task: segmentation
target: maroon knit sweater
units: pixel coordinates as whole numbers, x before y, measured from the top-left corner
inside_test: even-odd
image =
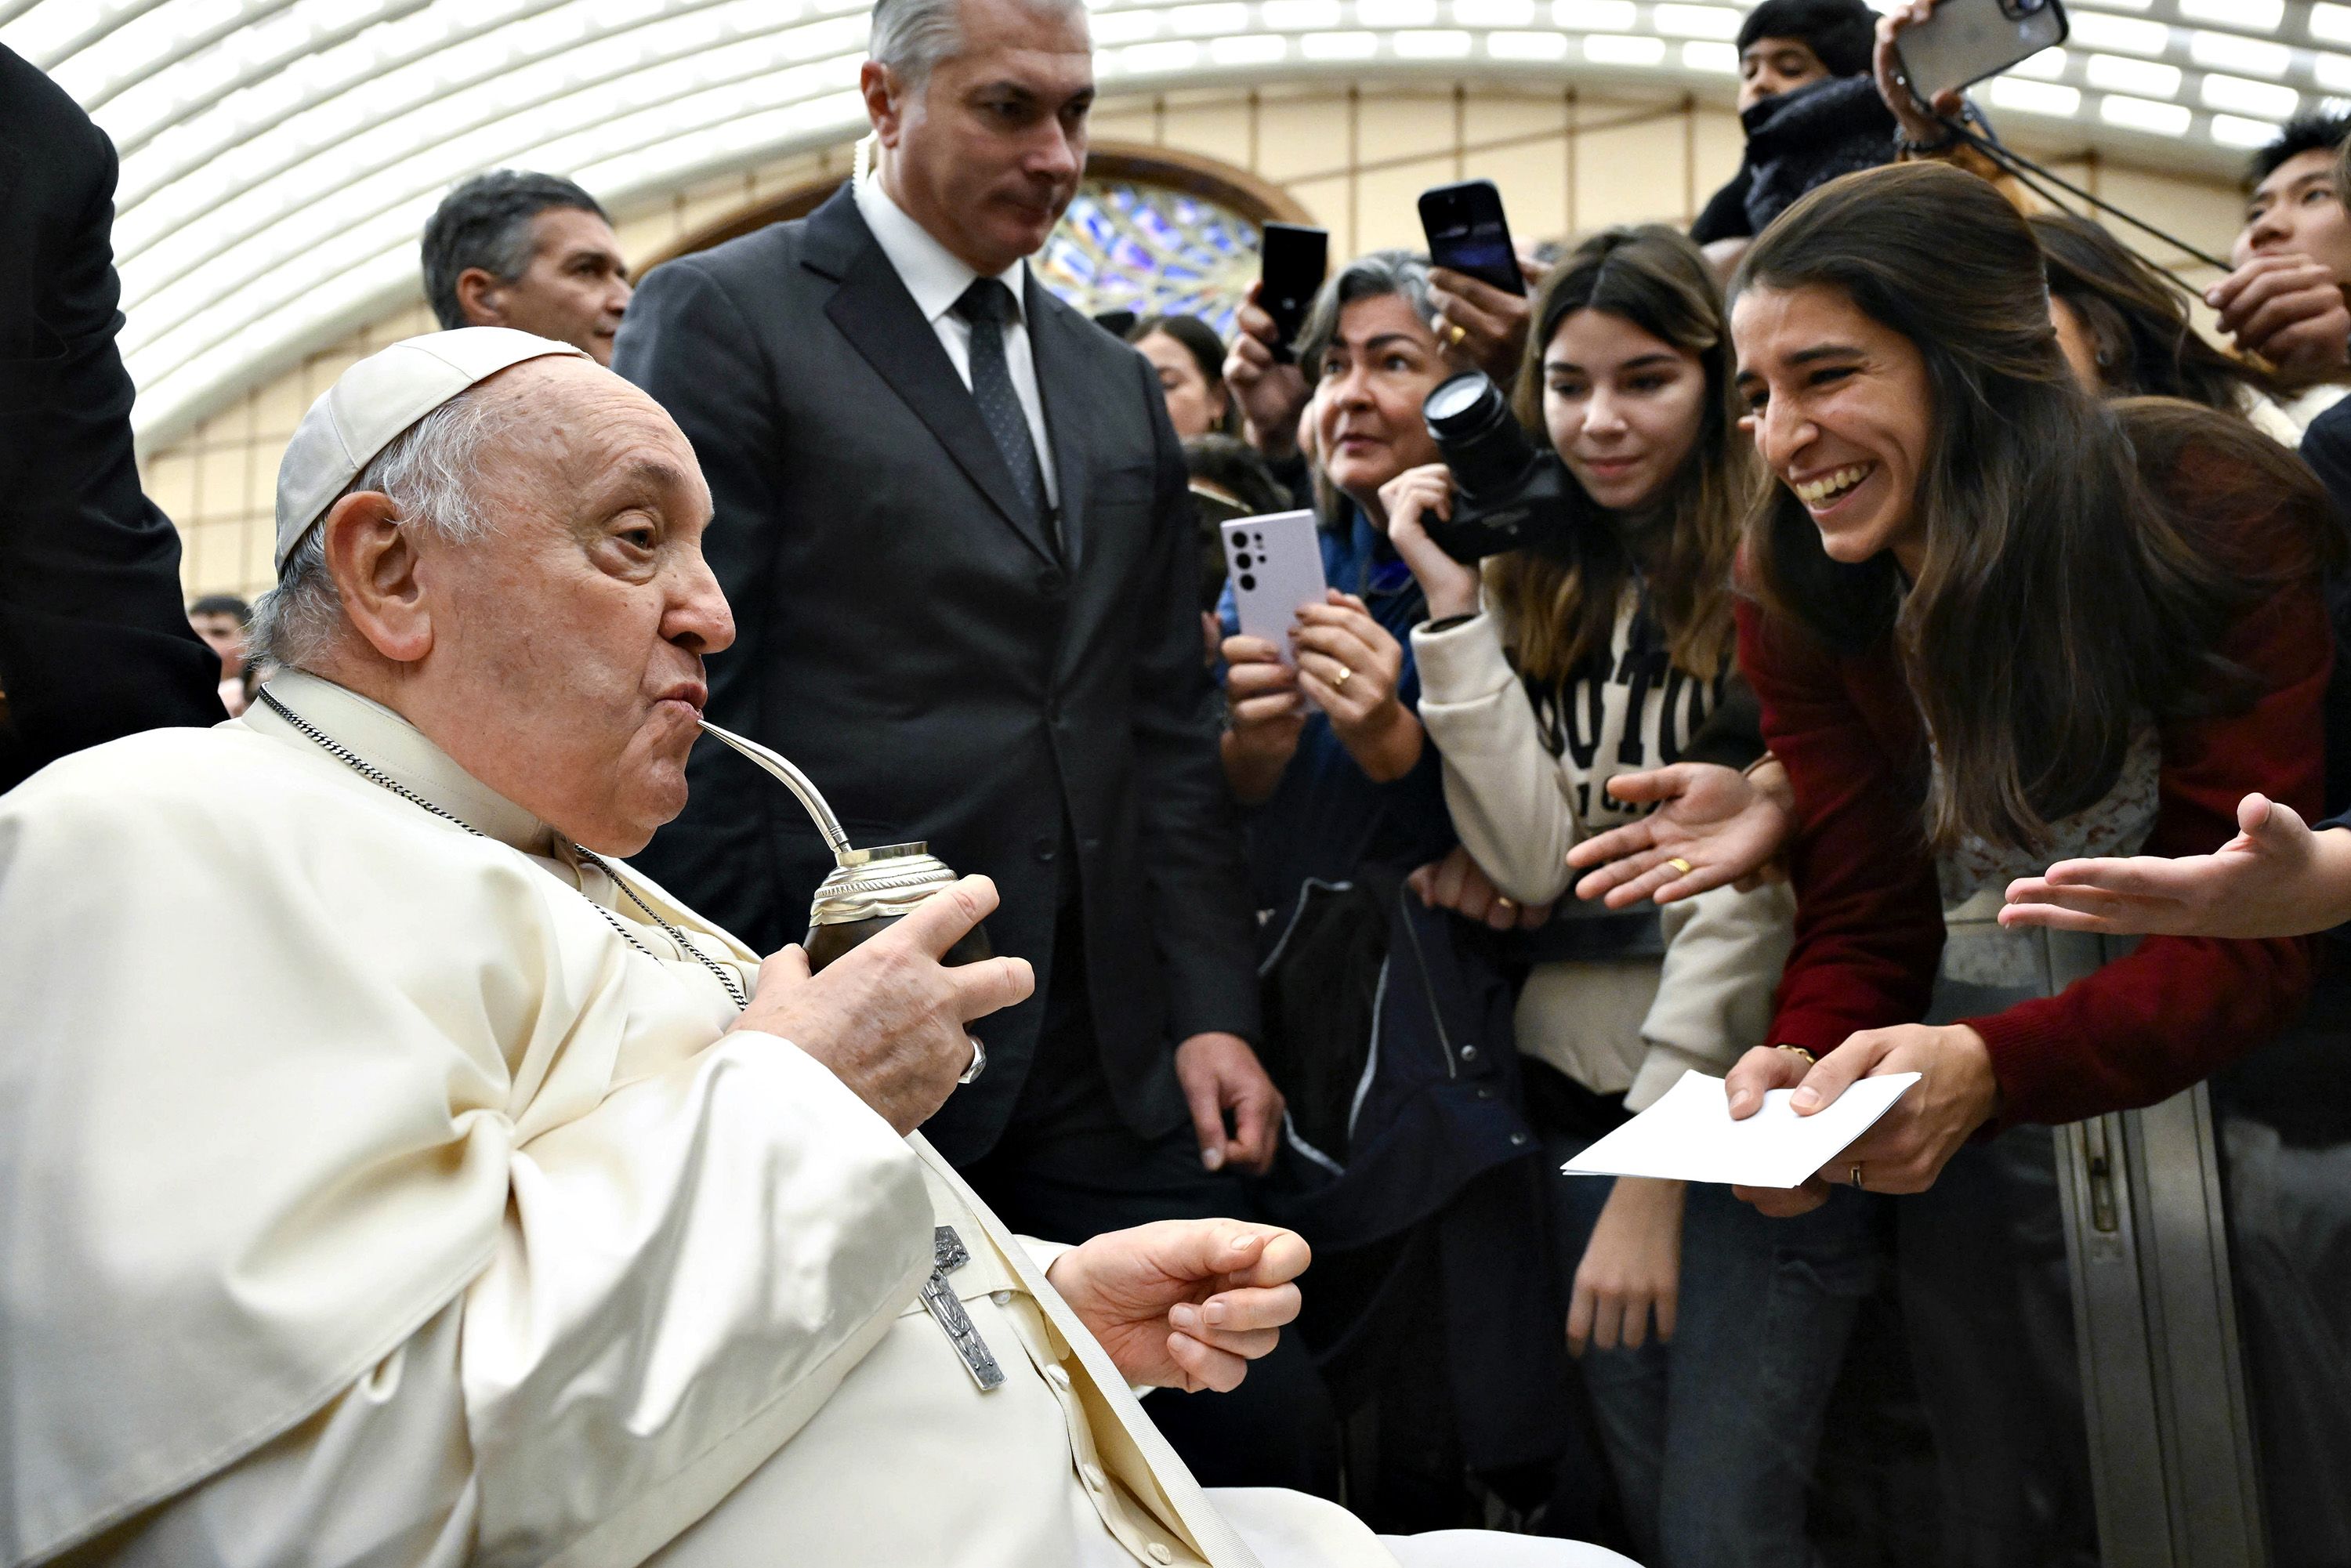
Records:
[[[1799,824],[1787,858],[1798,905],[1794,938],[1768,1040],[1825,1054],[1855,1031],[1919,1021],[1928,1008],[1944,940],[1937,869],[1923,835],[1928,754],[1924,727],[1890,639],[1857,654],[1841,654],[1744,599],[1738,607],[1740,664],[1761,701],[1763,735],[1793,784]],[[2264,1042],[2295,1018],[2308,994],[2314,960],[2303,939],[2244,941],[2154,936],[2057,995],[1965,1021],[1986,1040],[2001,1092],[2001,1123],[2058,1123],[2158,1102]],[[2283,591],[2241,619],[2219,651],[2256,675],[2262,695],[2248,709],[2162,727],[2158,814],[2142,853],[2171,857],[2208,853],[2236,834],[2235,808],[2245,794],[2258,789],[2315,821],[2323,812],[2322,701],[2333,656],[2329,626],[2315,583]]]

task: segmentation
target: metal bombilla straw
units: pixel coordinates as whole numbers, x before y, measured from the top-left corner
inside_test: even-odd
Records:
[[[852,848],[843,827],[812,782],[792,762],[768,747],[703,719],[700,728],[782,782],[801,804],[831,848],[837,865],[819,888],[813,901],[807,945],[812,969],[819,969],[956,881],[956,874],[919,841],[861,850]],[[974,925],[943,957],[950,965],[973,962],[993,956],[985,926]]]
[[[795,765],[774,750],[702,718],[699,722],[701,730],[748,759],[783,783],[799,800],[831,849],[838,865],[845,867],[864,862],[866,852],[853,850],[843,828],[818,789]]]

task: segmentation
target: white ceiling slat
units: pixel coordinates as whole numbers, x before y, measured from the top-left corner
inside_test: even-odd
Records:
[[[130,134],[114,133],[119,154],[127,163],[162,131],[179,128],[215,109],[225,99],[256,87],[308,57],[346,44],[374,26],[427,9],[435,0],[398,0],[382,14],[357,14],[336,28],[308,33],[303,49],[248,62],[241,71],[202,94],[189,96],[173,103],[169,116],[159,117],[148,130]],[[85,104],[96,116],[102,104]],[[561,4],[566,0],[544,0],[548,5]]]
[[[182,58],[197,56],[242,31],[264,22],[298,4],[298,0],[254,0],[246,11],[227,15],[208,26],[174,40],[173,49],[169,53],[159,51],[146,62],[118,74],[80,101],[95,118],[119,95],[171,68]]]
[[[27,58],[45,71],[53,73],[77,56],[98,44],[119,28],[166,5],[173,0],[125,0],[100,14],[81,29],[42,49],[26,52]],[[36,11],[67,19],[59,0],[46,0],[26,10],[26,16]],[[75,15],[87,14],[77,6]]]
[[[296,185],[307,169],[314,184],[326,178],[346,187],[366,181],[435,142],[443,143],[577,98],[580,123],[591,122],[611,108],[592,96],[603,89],[643,79],[647,71],[688,61],[712,51],[696,45],[565,76],[559,84],[517,99],[508,90],[519,68],[511,63],[465,81],[453,81],[437,96],[398,105],[396,113],[381,115],[335,146],[296,154],[262,173],[247,176],[207,205],[215,214],[235,203],[260,194],[275,181]],[[302,244],[302,228],[318,221],[309,211],[272,214],[244,228],[208,235],[201,246],[186,244],[183,229],[143,246],[126,246],[126,288],[135,275],[143,297],[160,296],[181,280],[218,263],[234,251],[284,226],[287,245]],[[548,68],[591,46],[567,46],[522,65]],[[453,120],[442,119],[460,97],[492,100],[487,107]],[[399,145],[387,134],[402,120],[431,132]],[[157,249],[168,249],[169,256],[161,270],[141,267],[137,262]],[[442,175],[420,189],[443,189],[465,171]],[[776,68],[764,62],[742,68],[731,80]],[[507,156],[520,155],[532,143],[519,142]],[[362,156],[351,162],[354,147]]]

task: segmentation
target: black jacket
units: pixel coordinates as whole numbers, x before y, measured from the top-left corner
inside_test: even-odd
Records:
[[[1877,92],[1873,78],[1865,75],[1826,78],[1750,105],[1740,116],[1747,138],[1742,163],[1734,177],[1715,193],[1691,226],[1691,239],[1701,246],[1719,239],[1757,236],[1788,206],[1814,188],[1842,175],[1895,162],[1897,125]]]
[[[1022,507],[972,397],[844,189],[814,214],[668,263],[645,278],[618,337],[614,367],[663,402],[693,444],[715,498],[706,553],[737,615],[738,643],[711,661],[711,717],[779,749],[811,775],[860,846],[924,839],[956,871],[992,876],[1003,901],[987,924],[996,949],[1035,963],[1039,995],[978,1026],[992,1064],[925,1128],[951,1161],[977,1159],[1001,1134],[1032,1059],[1065,876],[1079,878],[1092,1009],[1113,1100],[1137,1133],[1160,1135],[1185,1120],[1171,1044],[1199,1031],[1257,1032],[1252,918],[1199,646],[1194,531],[1184,459],[1148,362],[1030,280],[1025,303],[1070,542],[1066,562]],[[638,862],[763,951],[799,938],[830,857],[797,805],[769,779],[706,744],[693,759],[691,803]]]
[[[133,390],[116,347],[119,288],[110,241],[117,164],[113,145],[73,100],[30,63],[0,47],[0,692],[6,694],[6,723],[0,723],[0,790],[62,755],[149,727],[215,724],[226,717],[216,695],[220,661],[189,628],[181,599],[179,537],[140,488],[129,419]]]
[[[1415,1323],[1440,1323],[1445,1378],[1466,1463],[1489,1478],[1548,1463],[1570,1446],[1568,1384],[1542,1186],[1552,1176],[1524,1113],[1512,1019],[1515,994],[1491,932],[1423,904],[1396,877],[1371,866],[1349,883],[1308,883],[1268,929],[1268,1069],[1290,1098],[1283,1158],[1259,1193],[1268,1217],[1300,1231],[1315,1249],[1322,1289],[1308,1291],[1299,1328],[1343,1409],[1367,1399],[1418,1337]]]

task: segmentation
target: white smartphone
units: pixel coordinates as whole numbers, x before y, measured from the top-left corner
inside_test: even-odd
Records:
[[[1242,634],[1269,641],[1278,649],[1283,664],[1295,664],[1288,634],[1300,607],[1325,602],[1326,585],[1314,514],[1305,509],[1235,519],[1222,524],[1221,530]]]
[[[1919,100],[1928,103],[1943,92],[1996,75],[2066,38],[2070,28],[2060,0],[1940,0],[1928,19],[1899,34],[1896,47],[1905,75]]]

